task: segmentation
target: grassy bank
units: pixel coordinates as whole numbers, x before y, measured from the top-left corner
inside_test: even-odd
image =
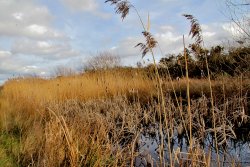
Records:
[[[20,144],[19,137],[14,135],[10,133],[8,133],[8,134],[2,131],[0,135],[0,166],[10,167],[14,167],[18,166],[19,160],[20,156],[19,158]]]

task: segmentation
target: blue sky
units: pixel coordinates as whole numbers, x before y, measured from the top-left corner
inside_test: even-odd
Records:
[[[56,68],[63,66],[74,69],[78,69],[92,56],[104,51],[109,51],[120,56],[122,60],[123,65],[133,65],[140,61],[146,61],[151,58],[147,56],[142,60],[139,48],[133,48],[136,44],[143,41],[141,26],[134,11],[131,11],[127,18],[122,22],[120,16],[114,13],[114,7],[104,3],[105,0],[4,0],[0,0],[0,84],[11,77],[27,75],[51,76]],[[194,15],[199,21],[202,26],[205,43],[207,47],[218,44],[222,44],[232,39],[234,33],[228,18],[223,15],[226,9],[223,0],[131,0],[131,2],[138,10],[145,23],[150,12],[151,26],[151,31],[160,44],[164,54],[181,52],[182,46],[182,35],[185,34],[187,43],[191,41],[188,37],[189,24],[182,15],[186,13]],[[161,57],[156,49],[157,57],[157,61]]]

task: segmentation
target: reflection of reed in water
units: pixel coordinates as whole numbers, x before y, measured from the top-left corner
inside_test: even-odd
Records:
[[[192,116],[193,126],[192,125],[193,133],[193,142],[192,153],[197,154],[196,159],[190,159],[190,147],[187,133],[184,132],[183,124],[180,117],[177,112],[173,112],[174,134],[172,138],[170,138],[171,148],[171,152],[173,152],[174,162],[178,164],[184,163],[188,164],[194,161],[201,165],[210,163],[216,165],[216,150],[214,140],[214,129],[210,127],[212,126],[211,113],[209,103],[210,103],[209,99],[203,97],[196,100],[192,100],[192,105],[191,109],[193,114]],[[246,103],[245,103],[245,98],[238,98],[237,100],[232,98],[231,101],[225,104],[215,106],[216,129],[220,161],[224,165],[230,163],[249,164],[248,160],[249,154],[247,154],[248,146],[250,140],[249,117],[244,112]],[[137,148],[141,155],[136,158],[137,164],[140,163],[147,164],[146,158],[151,157],[150,165],[152,161],[156,164],[159,163],[159,150],[161,142],[161,138],[158,131],[159,127],[156,118],[156,122],[146,126],[143,131]],[[168,152],[167,144],[168,140],[165,132],[169,129],[164,129],[164,152]],[[167,154],[164,154],[165,162],[169,161]],[[184,114],[184,121],[188,122],[188,117]],[[183,113],[187,112],[183,106]],[[239,154],[240,151],[245,153]]]
[[[222,166],[232,166],[232,164],[236,164],[244,166],[250,165],[250,139],[248,135],[248,138],[243,137],[243,138],[237,136],[237,139],[232,139],[228,138],[225,143],[221,144],[219,148],[219,153],[221,161]],[[136,166],[158,165],[159,165],[159,155],[160,136],[157,128],[156,127],[154,133],[151,133],[153,125],[149,128],[146,128],[144,132],[141,134],[137,150],[141,154],[135,158]],[[190,161],[188,153],[189,149],[189,145],[188,140],[184,133],[181,135],[178,134],[177,129],[174,136],[171,141],[171,148],[173,152],[173,157],[175,157],[175,162],[180,165],[180,163],[187,165]],[[216,165],[216,149],[213,143],[214,137],[212,133],[208,132],[202,143],[195,143],[197,148],[193,148],[198,154],[199,152],[208,156],[205,159],[210,161],[211,165]],[[165,134],[164,139],[164,145],[168,144],[167,143],[167,138]],[[197,162],[204,165],[203,161],[197,159]],[[169,161],[169,159],[166,155],[165,161]],[[168,153],[167,147],[163,150]],[[250,132],[248,128],[248,132],[243,134],[249,134]],[[240,131],[240,129],[236,129],[236,131]]]

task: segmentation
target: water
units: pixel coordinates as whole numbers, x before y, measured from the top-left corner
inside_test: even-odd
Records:
[[[157,130],[153,131],[151,126],[151,130],[147,130],[142,133],[139,138],[137,151],[139,152],[139,156],[135,157],[135,166],[139,167],[148,166],[161,166],[160,164],[159,149],[161,138]],[[250,141],[245,138],[240,138],[239,139],[237,135],[237,140],[233,139],[228,139],[224,145],[219,147],[220,162],[221,166],[232,166],[233,162],[240,166],[250,166]],[[188,158],[186,153],[188,152],[189,146],[187,142],[187,138],[184,136],[178,136],[176,132],[171,143],[171,148],[175,153],[179,151],[182,153],[177,155],[183,157],[180,159],[186,159]],[[210,151],[208,150],[211,149],[211,166],[217,166],[217,161],[216,150],[213,146],[212,148],[213,138],[211,134],[207,134],[207,135],[201,146],[206,154]],[[168,144],[166,135],[164,135],[164,158],[165,162],[169,162],[168,149]],[[175,166],[180,166],[176,160]],[[246,134],[247,136],[250,134]],[[247,132],[242,132],[245,133]],[[174,153],[173,156],[174,158]]]

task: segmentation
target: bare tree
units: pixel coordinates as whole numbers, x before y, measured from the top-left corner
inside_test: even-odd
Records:
[[[120,58],[119,56],[109,52],[102,52],[97,55],[93,57],[86,61],[86,63],[84,65],[84,71],[88,70],[92,70],[105,69],[114,68],[120,66],[121,62]]]
[[[70,68],[63,66],[59,66],[55,68],[54,71],[54,75],[58,77],[65,76],[71,76],[76,74],[76,70],[75,72],[72,68]]]
[[[225,14],[232,22],[233,29],[236,30],[237,36],[240,37],[236,40],[241,44],[246,43],[250,44],[250,4],[250,0],[225,0],[225,3],[227,8],[225,12],[224,12]]]

